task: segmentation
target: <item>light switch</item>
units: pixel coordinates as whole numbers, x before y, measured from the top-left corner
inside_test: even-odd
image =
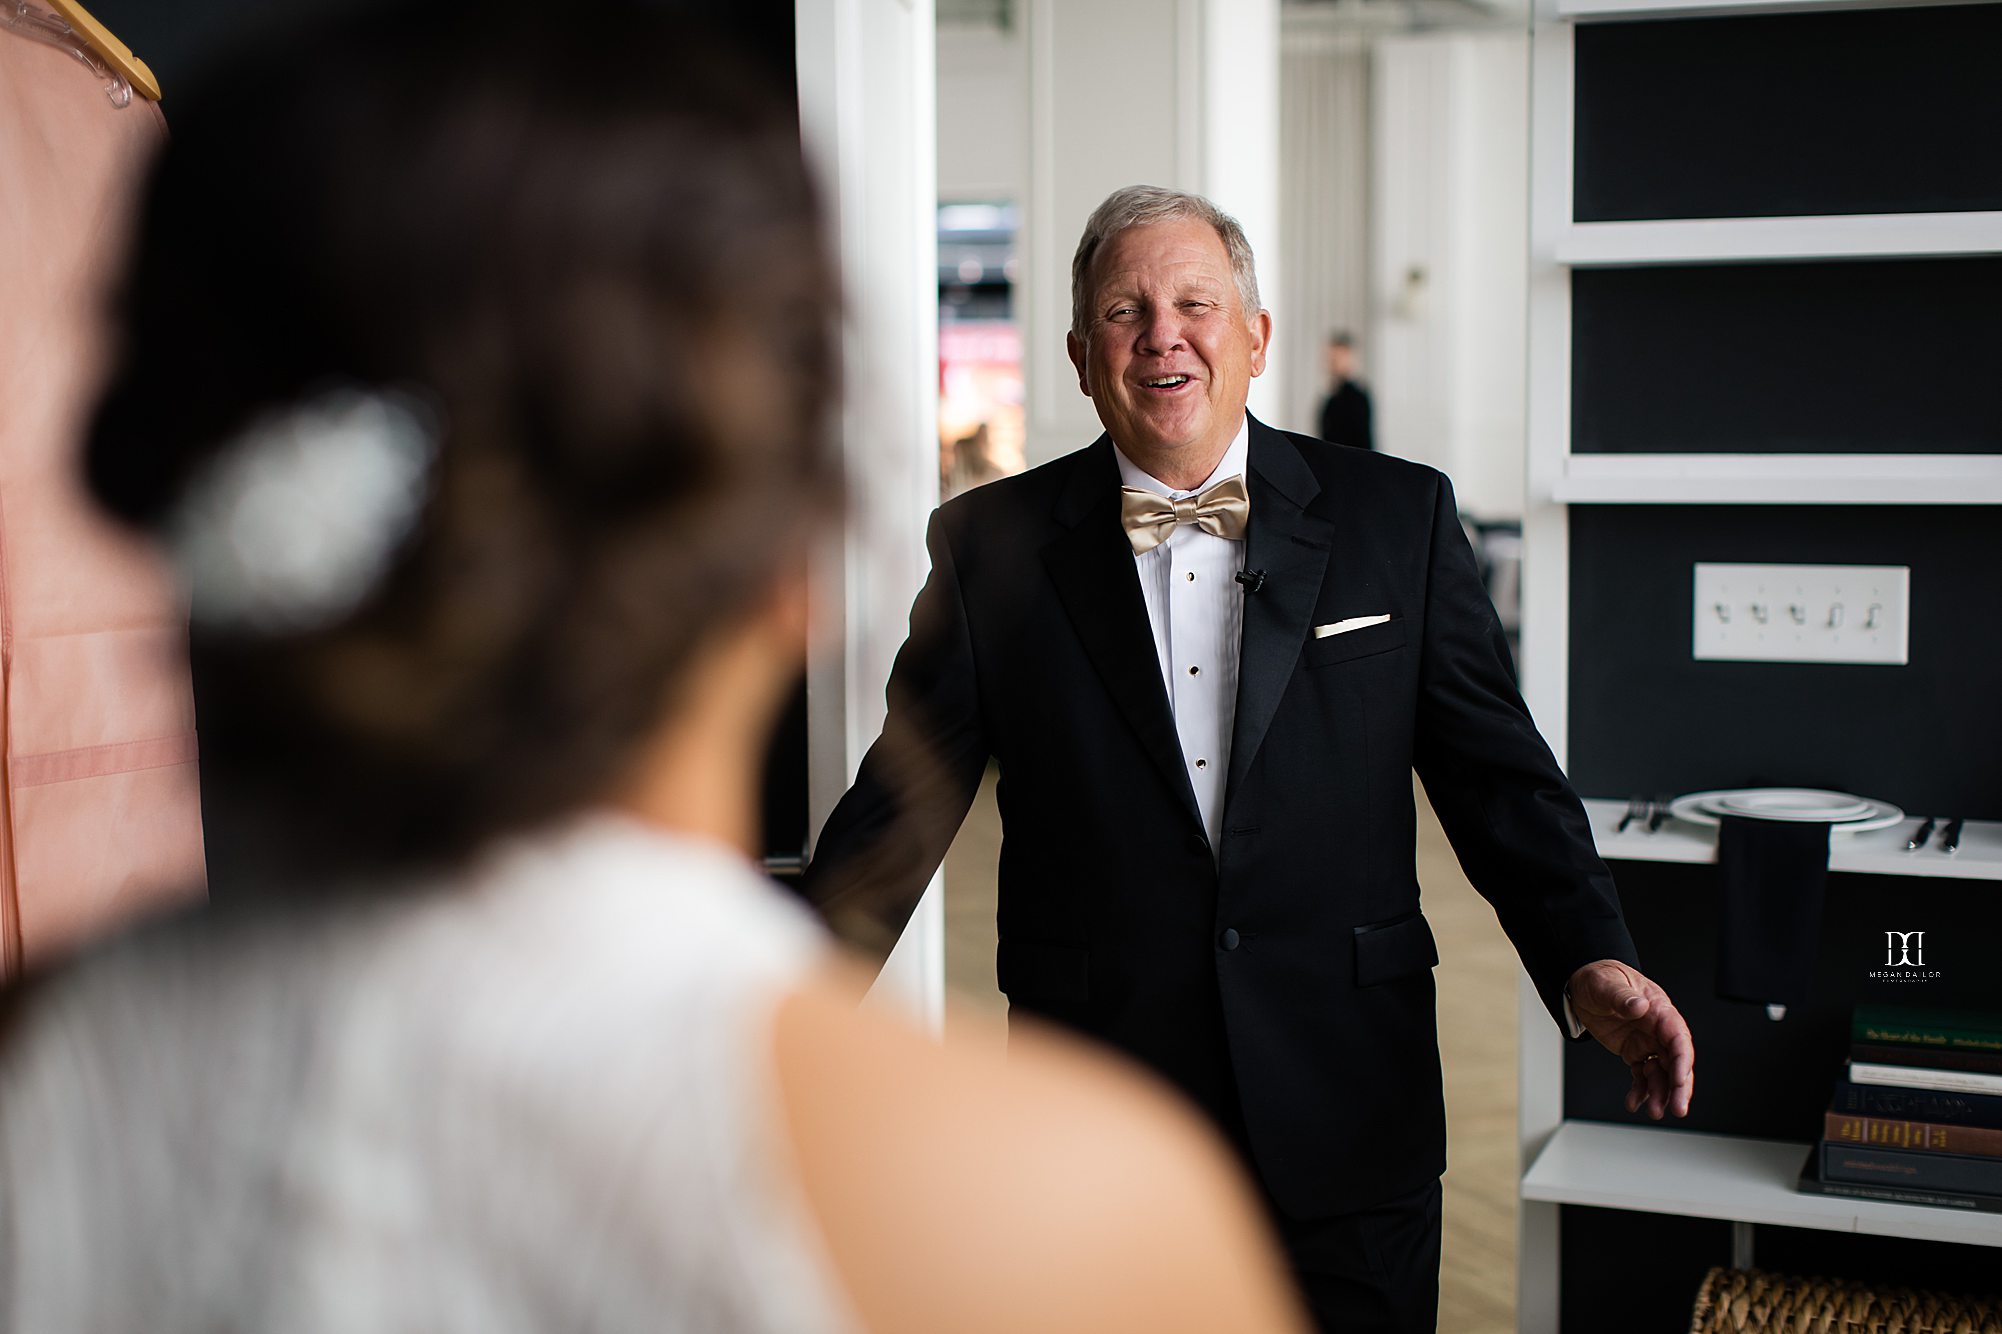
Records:
[[[1693,655],[1697,660],[1852,663],[1904,665],[1908,662],[1909,566],[1754,565],[1699,563],[1694,566]]]

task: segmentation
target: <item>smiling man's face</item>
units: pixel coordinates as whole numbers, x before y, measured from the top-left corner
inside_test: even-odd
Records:
[[[1069,354],[1107,432],[1131,460],[1162,481],[1184,489],[1199,484],[1213,471],[1243,422],[1250,380],[1264,371],[1271,322],[1268,312],[1243,313],[1225,244],[1214,228],[1198,218],[1131,227],[1110,239],[1092,259],[1085,339],[1068,338]]]

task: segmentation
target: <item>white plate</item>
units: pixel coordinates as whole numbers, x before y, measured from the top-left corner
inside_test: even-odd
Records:
[[[1727,813],[1771,819],[1828,822],[1842,822],[1867,817],[1871,810],[1871,802],[1850,794],[1817,790],[1775,788],[1727,793],[1705,802],[1705,808],[1719,814]]]
[[[1668,810],[1673,817],[1698,825],[1715,826],[1720,823],[1719,813],[1711,806],[1723,798],[1759,792],[1767,789],[1737,789],[1692,793],[1673,799]],[[1903,811],[1891,803],[1865,798],[1857,798],[1868,803],[1869,810],[1863,817],[1844,821],[1823,820],[1834,833],[1861,833],[1891,827],[1904,819]]]

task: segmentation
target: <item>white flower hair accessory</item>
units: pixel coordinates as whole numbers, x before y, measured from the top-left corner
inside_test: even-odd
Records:
[[[198,624],[266,632],[302,632],[325,628],[355,609],[373,590],[413,528],[427,498],[438,447],[435,419],[418,400],[399,392],[341,388],[260,418],[195,473],[167,529],[169,549],[193,596],[192,615]]]

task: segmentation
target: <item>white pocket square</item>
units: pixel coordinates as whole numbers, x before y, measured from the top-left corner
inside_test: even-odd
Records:
[[[1392,618],[1388,613],[1369,616],[1353,617],[1329,624],[1314,627],[1312,632],[1314,639],[1321,639],[1388,622]]]

